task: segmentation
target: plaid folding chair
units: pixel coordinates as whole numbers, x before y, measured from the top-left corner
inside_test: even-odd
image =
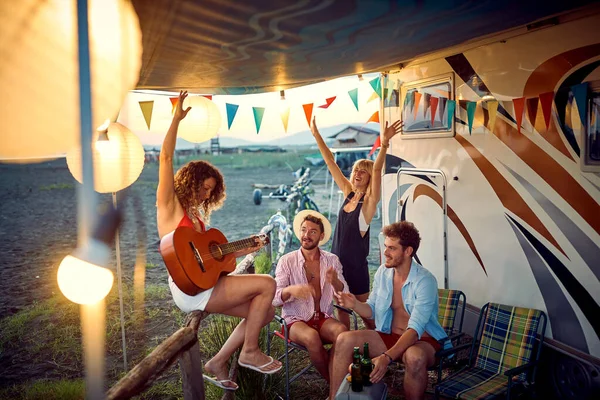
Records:
[[[461,290],[442,289],[438,289],[439,306],[438,311],[438,320],[441,326],[452,340],[459,336],[462,331],[463,322],[466,305],[466,296]],[[461,312],[458,321],[458,327],[455,329],[455,323],[457,320],[457,313],[459,304],[461,304]]]
[[[491,399],[504,395],[509,400],[513,389],[519,386],[527,388],[534,382],[536,369],[545,333],[547,318],[543,311],[493,303],[488,303],[481,310],[472,343],[458,346],[439,352],[438,356],[444,357],[471,346],[468,365],[449,377],[435,388],[436,399],[442,396],[457,399]]]
[[[277,359],[279,360],[284,359],[285,377],[286,386],[285,399],[289,399],[290,385],[313,366],[312,362],[305,367],[291,378],[290,379],[289,359],[289,355],[295,351],[302,351],[307,352],[308,350],[303,346],[290,340],[289,337],[289,330],[285,321],[281,316],[275,315],[274,318],[280,325],[284,329],[282,334],[281,329],[269,330],[267,336],[267,354],[270,355],[271,351],[272,337],[274,336],[283,340],[284,344],[284,353]],[[357,316],[353,311],[335,304],[333,306],[339,310],[337,311],[349,313],[353,318],[354,331],[358,329]],[[327,345],[332,343],[323,343]]]

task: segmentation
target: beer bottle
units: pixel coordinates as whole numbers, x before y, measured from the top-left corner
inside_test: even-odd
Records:
[[[359,350],[359,347],[354,347],[353,362],[351,369],[351,389],[355,392],[359,392],[363,390],[363,381],[361,371],[361,358]]]
[[[366,341],[364,344],[364,349],[362,358],[361,363],[361,372],[363,380],[363,386],[369,386],[372,384],[370,380],[370,375],[373,369],[372,362],[369,355],[369,345]]]

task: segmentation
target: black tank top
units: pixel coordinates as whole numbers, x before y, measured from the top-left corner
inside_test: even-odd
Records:
[[[339,257],[343,267],[344,277],[348,283],[350,290],[353,294],[363,294],[369,292],[369,285],[368,264],[367,257],[369,253],[370,233],[370,225],[364,237],[361,235],[359,225],[359,218],[363,203],[362,199],[351,213],[344,211],[344,206],[356,195],[352,191],[345,200],[339,211],[332,244],[332,253]]]

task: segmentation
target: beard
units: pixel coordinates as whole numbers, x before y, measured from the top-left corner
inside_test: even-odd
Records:
[[[301,247],[306,250],[312,250],[318,246],[318,242],[312,241],[307,241],[303,240],[301,244]]]

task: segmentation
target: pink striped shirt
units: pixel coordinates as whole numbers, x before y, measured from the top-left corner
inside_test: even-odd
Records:
[[[281,297],[282,290],[288,286],[300,284],[308,284],[304,268],[305,260],[301,250],[297,250],[284,255],[279,261],[276,270],[276,277],[277,289],[273,301],[275,307],[283,305],[282,310],[282,316],[288,324],[297,321],[308,321],[313,317],[315,310],[313,298],[303,299],[299,299],[291,297],[284,303]],[[342,270],[342,266],[337,256],[329,252],[320,249],[320,279],[321,289],[320,310],[328,317],[333,317],[333,307],[334,289],[332,285],[326,282],[326,272],[332,265],[337,271],[338,279],[343,283],[343,292],[348,292],[348,286],[344,278]]]

